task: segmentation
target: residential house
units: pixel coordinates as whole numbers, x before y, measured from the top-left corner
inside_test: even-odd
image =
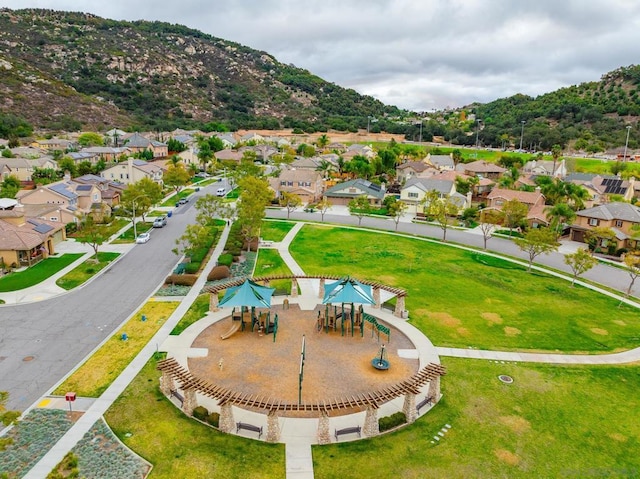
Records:
[[[177,134],[171,138],[175,140],[180,142],[185,145],[185,146],[190,147],[195,144],[196,144],[196,138],[193,136],[189,134],[184,133],[182,134]]]
[[[475,176],[477,183],[474,184],[471,192],[473,201],[484,202],[487,196],[495,186],[496,182],[488,178],[476,177]],[[432,170],[428,170],[423,177],[426,178],[455,181],[459,179],[465,181],[469,181],[472,177],[456,171],[450,171],[446,170],[442,171]]]
[[[97,175],[88,174],[73,179],[74,182],[82,184],[89,184],[94,185],[101,191],[102,202],[111,207],[115,206],[119,204],[121,195],[125,188],[124,184],[112,181]]]
[[[81,151],[83,152],[71,152],[66,154],[65,156],[71,158],[76,165],[84,162],[88,162],[94,165],[100,160],[100,157],[94,153],[92,153]]]
[[[534,160],[527,161],[522,168],[522,172],[524,175],[547,176],[563,179],[567,176],[567,171],[566,164],[564,159],[556,162],[549,160]]]
[[[452,171],[455,169],[455,165],[454,161],[452,157],[448,155],[434,155],[428,154],[426,160],[429,164],[433,165],[437,169],[443,171]]]
[[[45,156],[49,158],[52,156],[44,154],[44,152],[37,148],[21,146],[10,149],[14,157],[20,158],[31,159],[36,159]]]
[[[94,155],[99,159],[95,161],[102,160],[107,163],[118,161],[121,156],[130,154],[131,152],[128,148],[124,147],[96,146],[84,148],[79,152]]]
[[[314,203],[321,199],[323,191],[323,181],[321,173],[313,170],[303,169],[286,169],[281,171],[279,176],[270,180],[270,184],[277,197],[281,197],[284,192],[298,195],[304,204]]]
[[[636,185],[640,183],[632,176],[628,181],[617,176],[580,173],[573,173],[566,176],[565,181],[582,186],[590,192],[590,200],[584,203],[589,207],[595,206],[609,202],[614,195],[621,197],[625,201],[630,201],[635,195],[636,189]]]
[[[245,143],[260,143],[265,141],[264,137],[254,132],[249,132],[241,136],[240,141],[240,142]]]
[[[49,156],[42,156],[36,159],[18,158],[8,158],[0,157],[0,170],[3,179],[7,176],[11,175],[16,177],[22,182],[31,182],[35,168],[48,169],[57,169],[57,163]]]
[[[124,139],[127,135],[127,132],[116,128],[113,128],[105,133],[105,137],[109,145],[117,148],[123,145]]]
[[[423,161],[410,161],[401,164],[396,167],[396,174],[398,182],[402,183],[407,181],[411,178],[416,177],[421,177],[429,170],[436,170],[433,166]]]
[[[640,207],[622,202],[613,202],[578,211],[576,214],[576,219],[571,227],[570,236],[573,241],[585,242],[586,236],[589,231],[597,227],[604,228],[609,228],[614,232],[615,236],[616,249],[622,248],[635,249],[640,246],[640,232],[632,228],[640,228]],[[607,244],[602,244],[602,246],[607,246]]]
[[[41,140],[37,140],[31,144],[32,147],[37,148],[45,152],[61,151],[64,152],[68,150],[77,148],[77,144],[71,140],[65,139],[51,138],[53,139]]]
[[[465,196],[456,192],[455,180],[449,179],[442,179],[434,175],[433,177],[423,178],[414,177],[409,179],[401,190],[399,199],[408,205],[408,212],[418,214],[423,213],[423,202],[428,193],[435,191],[440,199],[447,198],[451,198],[458,206],[461,210],[469,206],[471,201],[471,195]]]
[[[376,153],[372,146],[368,145],[358,144],[351,144],[343,154],[343,158],[347,161],[351,160],[355,156],[363,156],[369,159],[375,159]]]
[[[494,180],[499,179],[504,173],[506,169],[495,164],[480,160],[479,160],[464,164],[462,162],[456,166],[456,170],[470,176],[477,176]]]
[[[487,197],[487,207],[484,211],[492,209],[501,210],[506,202],[516,199],[528,207],[528,211],[526,221],[530,227],[548,226],[549,222],[545,210],[545,198],[538,187],[534,192],[504,189],[495,187]]]
[[[220,161],[234,162],[238,163],[242,160],[243,154],[242,152],[235,150],[229,150],[225,149],[215,153],[215,158]]]
[[[135,183],[144,178],[148,178],[161,185],[163,184],[163,178],[164,170],[160,166],[143,160],[129,158],[126,162],[119,163],[110,168],[105,169],[101,174],[102,177],[112,181],[127,184]]]
[[[56,221],[52,221],[26,217],[23,207],[15,200],[4,198],[0,200],[0,257],[4,267],[11,267],[30,266],[55,253],[55,245],[66,239],[64,223]]]
[[[166,143],[160,142],[155,140],[151,140],[136,132],[124,140],[124,144],[133,154],[147,150],[153,151],[153,158],[166,157],[168,154],[168,148]]]
[[[327,199],[334,205],[347,205],[350,201],[363,195],[367,197],[371,206],[381,206],[385,195],[385,190],[384,185],[378,185],[363,179],[356,179],[340,183],[326,190],[323,196]]]
[[[237,143],[237,141],[233,133],[214,133],[213,136],[215,136],[221,140],[226,150],[235,147]]]

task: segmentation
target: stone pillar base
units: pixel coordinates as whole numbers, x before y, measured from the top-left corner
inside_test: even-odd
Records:
[[[373,298],[375,302],[374,307],[375,308],[380,309],[381,307],[380,288],[378,287],[374,287],[373,290]]]
[[[296,278],[292,278],[291,291],[291,297],[298,297],[298,284]]]
[[[270,411],[267,416],[267,426],[266,441],[271,443],[275,443],[279,442],[280,438],[280,429],[277,411]]]
[[[322,445],[331,443],[331,436],[329,426],[329,418],[327,413],[323,412],[320,416],[318,426],[317,436],[318,444]]]
[[[398,296],[397,299],[395,308],[394,312],[394,316],[400,318],[402,317],[402,313],[404,312],[405,308],[405,296]]]
[[[363,432],[365,436],[370,437],[379,435],[379,425],[377,417],[377,410],[370,406],[366,410],[365,420]]]
[[[403,407],[403,411],[405,415],[408,424],[409,424],[415,421],[417,417],[416,404],[416,394],[409,393],[405,395]]]
[[[190,416],[192,415],[194,409],[198,406],[196,397],[196,393],[194,389],[188,389],[184,391],[184,399],[182,409],[184,413]]]
[[[174,379],[173,381],[173,376],[165,371],[163,371],[160,380],[160,389],[162,393],[166,396],[170,396],[171,390],[175,390]]]
[[[438,377],[430,381],[429,384],[428,395],[432,397],[433,398],[433,402],[434,404],[439,401],[440,397],[440,376],[438,376]]]
[[[219,422],[219,427],[220,431],[227,433],[233,433],[236,427],[233,414],[232,405],[229,403],[224,403],[221,407]]]
[[[217,311],[221,308],[218,307],[219,301],[217,292],[212,292],[211,294],[210,292],[209,310],[212,311]]]

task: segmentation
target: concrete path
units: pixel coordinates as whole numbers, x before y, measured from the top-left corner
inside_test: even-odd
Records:
[[[73,426],[23,478],[28,479],[43,479],[85,435],[97,420],[101,418],[112,404],[138,374],[152,356],[156,350],[157,344],[161,344],[169,335],[172,330],[198,296],[206,281],[207,275],[216,264],[226,242],[230,228],[226,226],[213,253],[198,280],[178,307],[156,334],[136,357],[100,397],[96,400]]]

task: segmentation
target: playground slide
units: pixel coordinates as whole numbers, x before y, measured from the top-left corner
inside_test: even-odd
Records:
[[[234,321],[232,326],[225,334],[221,335],[221,339],[223,340],[227,339],[240,329],[242,322],[240,321]]]

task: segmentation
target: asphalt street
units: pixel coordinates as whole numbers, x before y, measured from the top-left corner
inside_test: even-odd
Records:
[[[193,222],[195,218],[194,202],[197,197],[207,193],[214,194],[219,184],[215,183],[190,196],[190,202],[174,209],[166,227],[151,230],[151,240],[145,244],[137,245],[103,273],[84,286],[55,298],[29,304],[0,306],[0,390],[9,392],[8,409],[24,410],[40,398],[101,342],[112,334],[120,324],[136,311],[159,286],[180,259],[171,251],[175,246],[175,240],[184,232],[186,225]]]

